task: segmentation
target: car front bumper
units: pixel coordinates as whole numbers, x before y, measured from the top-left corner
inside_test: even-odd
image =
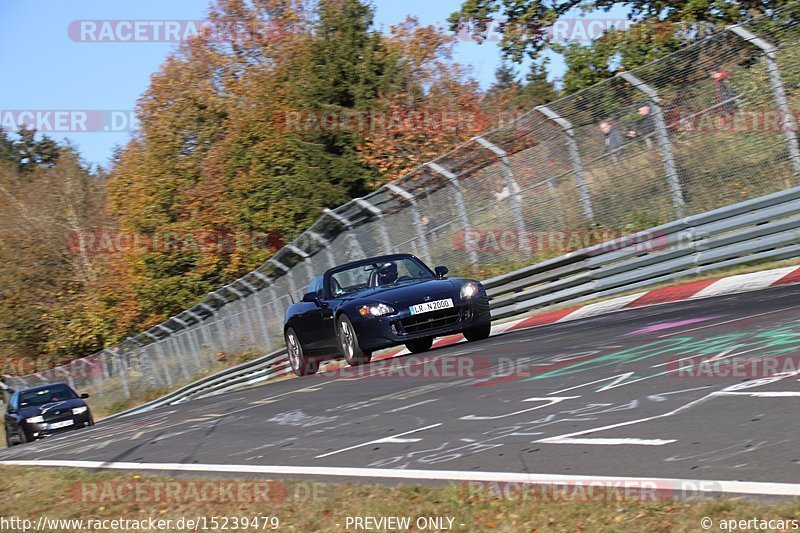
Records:
[[[84,428],[92,424],[91,415],[89,411],[76,415],[66,416],[40,423],[31,423],[23,422],[22,426],[28,440],[33,440],[46,437],[76,429]],[[51,424],[57,424],[68,420],[72,420],[73,424],[66,426],[53,428]]]
[[[411,315],[409,309],[405,308],[390,316],[371,318],[361,318],[353,323],[362,349],[372,351],[406,343],[418,339],[455,334],[471,328],[491,323],[491,317],[488,296],[482,295],[470,300],[462,301],[454,301],[455,305],[451,308],[418,315]]]

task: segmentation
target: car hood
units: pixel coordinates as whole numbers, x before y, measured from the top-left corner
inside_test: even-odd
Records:
[[[24,407],[19,410],[20,415],[24,418],[28,418],[41,415],[51,415],[86,405],[83,399],[77,398],[66,400],[61,400],[37,406]]]
[[[353,295],[353,300],[367,300],[371,302],[376,301],[394,305],[410,305],[424,302],[426,297],[433,301],[446,298],[458,298],[461,281],[456,279],[424,279],[404,282],[394,285],[365,290]]]

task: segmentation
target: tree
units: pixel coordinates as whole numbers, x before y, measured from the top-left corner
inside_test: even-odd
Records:
[[[501,47],[506,57],[519,63],[526,54],[536,61],[542,52],[552,45],[548,29],[558,18],[579,7],[584,11],[598,10],[607,11],[620,4],[611,0],[593,0],[586,2],[579,0],[523,0],[511,2],[504,0],[464,0],[459,11],[449,16],[450,30],[455,31],[466,31],[478,42],[485,41],[487,29],[491,23],[502,21],[503,32]],[[666,25],[708,23],[719,25],[737,23],[771,11],[789,3],[789,0],[747,0],[736,2],[721,0],[700,1],[692,0],[670,0],[664,1],[642,0],[632,0],[624,3],[629,9],[629,18],[635,23],[645,21],[657,21]]]
[[[394,59],[393,92],[383,96],[376,101],[378,120],[373,121],[358,149],[362,161],[376,171],[376,179],[369,185],[377,186],[397,178],[416,167],[478,134],[489,127],[491,118],[480,107],[480,94],[478,84],[462,66],[451,63],[454,38],[433,26],[422,26],[415,17],[408,17],[405,21],[390,28],[390,33],[384,44],[386,54]]]

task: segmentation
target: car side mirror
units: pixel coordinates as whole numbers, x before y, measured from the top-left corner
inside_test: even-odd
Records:
[[[449,271],[449,269],[445,266],[436,266],[434,270],[435,273],[438,278],[444,278],[444,277]]]
[[[86,399],[90,397],[91,396],[87,393],[81,393],[80,396],[81,399]]]
[[[319,298],[316,292],[308,292],[303,295],[302,300],[303,302],[310,303],[317,303],[319,302]]]
[[[12,414],[16,413],[17,411],[18,410],[12,407],[10,407],[7,409],[7,413]]]

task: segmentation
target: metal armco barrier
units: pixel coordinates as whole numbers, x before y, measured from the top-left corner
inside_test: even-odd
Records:
[[[512,272],[487,280],[495,316],[501,318],[535,309],[610,295],[750,261],[798,256],[796,187],[800,182],[800,150],[793,111],[800,108],[800,19],[795,4],[736,27],[711,29],[705,37],[674,53],[537,108],[474,138],[363,197],[321,212],[318,220],[258,268],[208,295],[196,305],[112,347],[41,372],[4,378],[8,386],[18,389],[61,380],[92,396],[94,405],[118,410],[157,391],[183,390],[175,399],[236,385],[225,380],[246,382],[250,366],[203,377],[229,356],[274,353],[283,345],[283,317],[292,300],[299,300],[313,276],[336,264],[391,252],[413,252],[432,266],[447,265],[453,273],[485,278],[485,272]],[[566,249],[543,249],[521,237],[554,233],[587,233],[605,229],[616,237],[631,234],[626,240],[586,247],[595,238]],[[497,231],[517,237],[517,246],[491,249],[479,237]],[[256,380],[280,371],[265,365]]]

